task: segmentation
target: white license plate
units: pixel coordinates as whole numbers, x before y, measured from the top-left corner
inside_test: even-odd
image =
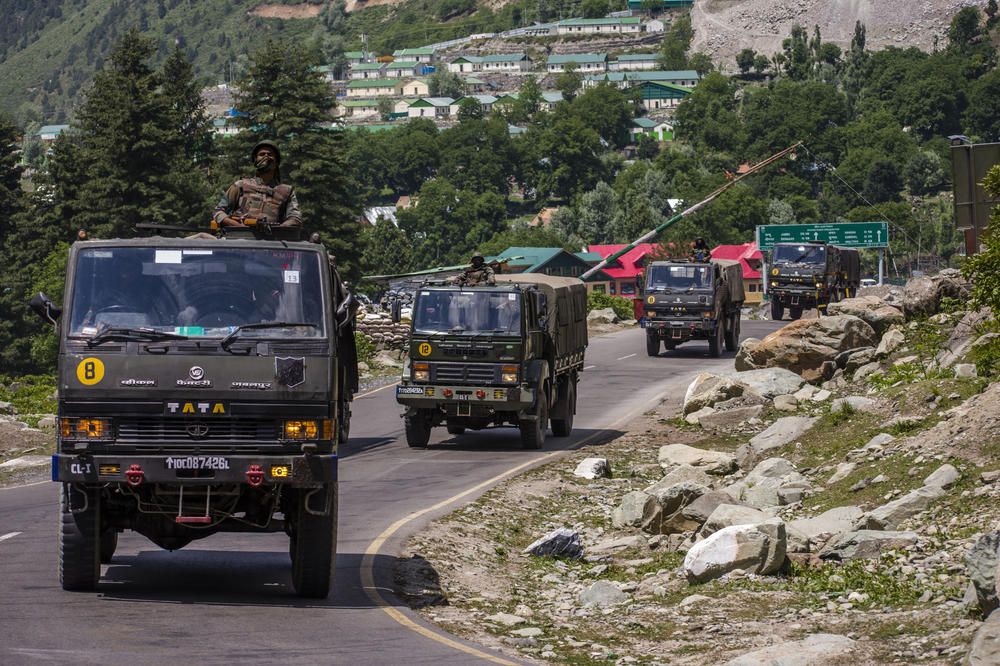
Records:
[[[166,469],[171,470],[226,470],[230,469],[230,462],[228,458],[217,456],[172,456],[166,458],[165,463]]]
[[[456,400],[470,400],[471,396],[466,394],[456,394],[455,397]]]

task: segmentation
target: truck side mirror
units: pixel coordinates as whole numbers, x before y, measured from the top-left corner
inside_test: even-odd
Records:
[[[61,314],[62,308],[58,306],[42,292],[38,292],[29,302],[29,306],[40,316],[47,321],[56,326],[57,320]]]

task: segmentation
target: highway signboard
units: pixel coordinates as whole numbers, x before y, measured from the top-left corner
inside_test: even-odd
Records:
[[[886,222],[861,222],[856,223],[803,224],[797,225],[761,225],[756,227],[756,237],[758,249],[762,251],[770,251],[776,243],[790,243],[816,241],[824,241],[830,244],[844,247],[865,248],[888,247],[888,227]]]

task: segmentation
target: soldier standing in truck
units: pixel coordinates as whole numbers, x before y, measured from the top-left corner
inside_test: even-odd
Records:
[[[262,140],[256,144],[250,154],[257,175],[251,178],[241,178],[228,188],[214,211],[213,218],[219,226],[243,227],[245,222],[252,219],[254,223],[287,226],[300,226],[302,221],[301,211],[292,185],[280,183],[280,169],[281,155],[277,144],[269,140]]]

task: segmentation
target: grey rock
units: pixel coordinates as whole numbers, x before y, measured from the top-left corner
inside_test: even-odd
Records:
[[[692,425],[700,425],[702,419],[711,415],[716,411],[713,407],[705,406],[685,416],[684,418],[686,422]]]
[[[984,324],[992,318],[989,309],[966,313],[953,329],[942,350],[934,357],[940,368],[948,368],[966,356],[979,336],[979,332]],[[956,376],[970,376],[968,375],[959,375],[956,367]],[[971,369],[966,367],[963,372],[967,372]]]
[[[610,476],[610,468],[607,459],[601,458],[589,457],[581,461],[572,473],[576,476],[588,479],[594,479]]]
[[[880,363],[876,362],[872,362],[858,368],[854,373],[853,377],[854,381],[860,381],[873,374],[880,371],[881,367]]]
[[[12,403],[4,401],[0,401],[0,414],[7,415],[17,415],[18,411]]]
[[[610,582],[603,580],[598,580],[580,594],[578,598],[578,603],[583,606],[598,606],[602,607],[615,605],[626,602],[630,599],[629,595]]]
[[[902,326],[897,325],[892,327],[883,334],[875,353],[876,358],[884,358],[904,344],[905,340],[905,333]]]
[[[824,541],[835,535],[851,531],[855,522],[863,515],[862,508],[855,506],[844,506],[830,509],[817,516],[792,520],[787,525],[790,530],[794,529],[807,537],[811,542]]]
[[[529,545],[523,552],[527,554],[538,556],[547,556],[564,557],[570,559],[579,559],[583,554],[584,550],[580,540],[580,534],[567,528],[558,528]]]
[[[700,373],[689,385],[684,396],[683,410],[684,414],[689,414],[705,407],[713,407],[718,403],[732,398],[741,396],[751,390],[748,385],[731,377],[712,373]]]
[[[721,410],[716,409],[707,414],[701,415],[698,419],[697,423],[706,429],[712,430],[725,428],[743,424],[754,418],[758,418],[762,415],[764,408],[761,404],[756,406],[741,407],[733,409]]]
[[[834,473],[826,482],[826,485],[832,485],[842,480],[851,474],[856,468],[857,464],[852,462],[846,462],[838,464]]]
[[[589,549],[593,553],[611,553],[618,552],[635,548],[640,548],[647,545],[647,541],[643,537],[636,535],[628,536],[605,540],[594,545]]]
[[[922,316],[930,316],[938,313],[941,299],[946,296],[957,299],[961,302],[967,301],[971,285],[961,277],[961,272],[954,269],[944,269],[934,276],[923,276],[909,279],[905,287],[902,301],[903,313],[908,320]]]
[[[801,640],[784,642],[755,650],[730,660],[723,666],[817,666],[828,663],[839,663],[839,660],[849,653],[854,643],[852,639],[841,635],[831,634],[812,634]]]
[[[800,375],[781,367],[771,367],[739,372],[735,373],[735,379],[747,385],[765,398],[772,399],[778,395],[793,394],[801,388],[806,382]]]
[[[659,503],[661,510],[659,524],[651,525],[648,530],[663,534],[670,534],[686,532],[697,529],[701,524],[686,517],[681,510],[710,491],[708,487],[692,482],[682,482],[666,488],[657,490],[654,495]]]
[[[908,493],[898,499],[876,508],[866,514],[859,520],[858,527],[862,529],[885,530],[894,530],[905,520],[925,509],[935,500],[944,495],[945,491],[937,486],[924,486]]]
[[[714,480],[701,469],[689,465],[681,464],[671,468],[663,478],[655,484],[644,490],[651,494],[655,494],[655,489],[662,488],[668,488],[672,485],[686,481],[690,481],[710,488]]]
[[[773,402],[774,408],[780,411],[796,411],[798,408],[798,400],[792,395],[785,394],[787,395],[780,395],[775,397]]]
[[[862,411],[870,407],[875,403],[872,399],[861,396],[847,396],[847,397],[835,399],[832,403],[830,409],[832,414],[847,409]]]
[[[954,365],[954,374],[956,378],[973,378],[978,376],[977,370],[975,365],[970,363],[960,363]]]
[[[0,464],[0,469],[7,471],[35,468],[50,465],[52,461],[51,456],[29,455],[8,460]]]
[[[803,478],[797,471],[794,465],[786,459],[778,457],[773,457],[764,460],[759,463],[748,473],[744,479],[749,484],[759,484],[767,480],[780,480],[794,475],[795,480]]]
[[[56,417],[51,415],[47,415],[40,418],[37,425],[38,429],[51,429],[55,428],[56,424]]]
[[[839,302],[829,304],[827,311],[829,315],[835,315],[846,314],[855,316],[860,318],[870,325],[878,335],[882,335],[888,328],[895,324],[900,324],[905,321],[902,313],[880,298],[866,295],[847,299]]]
[[[715,532],[730,526],[761,523],[770,517],[765,513],[752,507],[729,504],[719,504],[706,520],[699,531],[700,536],[707,537]]]
[[[632,491],[624,495],[619,505],[612,513],[612,525],[617,528],[636,527],[648,529],[659,524],[662,511],[659,503],[656,497],[643,491]]]
[[[497,614],[486,616],[484,619],[488,621],[508,627],[514,626],[525,623],[527,620],[520,616],[507,613],[497,613]]]
[[[769,519],[757,524],[734,525],[715,532],[705,539],[693,545],[685,557],[682,569],[690,582],[703,582],[717,578],[737,568],[759,574],[770,574],[778,570],[784,561],[786,550],[784,523],[778,519]]]
[[[745,371],[758,369],[758,366],[754,364],[751,354],[751,350],[759,344],[761,340],[757,338],[750,337],[742,340],[734,360],[734,366],[736,371]]]
[[[1000,613],[992,613],[983,623],[976,632],[969,649],[963,661],[963,666],[995,666],[1000,663]]]
[[[680,464],[684,464],[703,469],[706,473],[724,475],[733,472],[737,467],[736,460],[732,455],[722,452],[700,449],[682,444],[670,444],[660,447],[659,452],[659,462],[662,467],[667,468]]]
[[[681,509],[682,515],[686,518],[700,526],[705,523],[718,506],[722,504],[731,504],[733,501],[731,497],[725,493],[720,491],[710,491],[702,495],[686,506]]]
[[[997,588],[998,572],[998,562],[1000,562],[1000,530],[993,530],[980,536],[970,549],[965,553],[965,562],[970,580],[975,588],[980,609],[986,615],[991,613],[998,607],[998,592]]]
[[[606,308],[602,309],[593,310],[588,314],[587,319],[588,325],[601,324],[613,324],[618,323],[619,319],[612,308]]]
[[[852,353],[846,358],[843,366],[846,373],[851,374],[860,367],[876,360],[875,355],[875,348],[868,347]]]
[[[859,530],[844,533],[834,536],[818,554],[821,559],[830,559],[842,561],[877,558],[885,550],[909,547],[916,544],[918,536],[915,532],[910,531],[904,532],[869,530]]]
[[[985,484],[990,484],[994,483],[1000,479],[1000,470],[991,470],[989,471],[985,471],[980,473],[980,481]]]
[[[944,464],[938,468],[924,479],[924,486],[937,486],[946,489],[950,488],[962,477],[955,467],[949,464]]]
[[[751,439],[737,454],[741,466],[745,468],[750,466],[769,452],[779,448],[793,441],[809,430],[816,421],[818,417],[792,416],[780,418],[769,427]]]

